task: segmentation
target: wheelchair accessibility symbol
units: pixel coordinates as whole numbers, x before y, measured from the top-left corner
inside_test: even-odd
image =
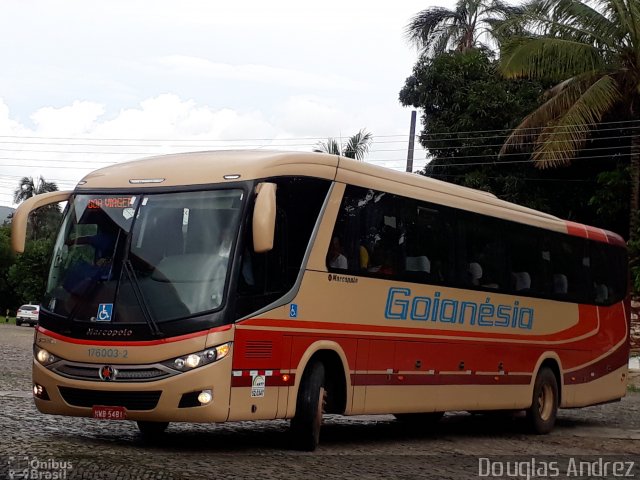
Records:
[[[289,315],[290,318],[297,318],[298,314],[298,305],[296,304],[290,304],[290,308]]]
[[[98,313],[97,311],[96,321],[111,321],[112,316],[113,304],[99,304]]]

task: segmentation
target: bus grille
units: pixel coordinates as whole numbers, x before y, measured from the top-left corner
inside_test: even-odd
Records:
[[[161,391],[104,391],[80,389],[67,387],[58,387],[64,401],[73,406],[82,407],[91,407],[95,405],[110,406],[119,406],[124,407],[128,410],[151,410],[156,407],[161,395]]]
[[[117,369],[117,374],[113,382],[142,382],[159,380],[176,374],[178,372],[173,372],[161,365],[149,365],[140,367],[136,366],[126,366],[114,365]],[[63,361],[51,369],[64,377],[81,380],[100,381],[99,372],[101,365],[89,364],[83,364],[67,361]]]

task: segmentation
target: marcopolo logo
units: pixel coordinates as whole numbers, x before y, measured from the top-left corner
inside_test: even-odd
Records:
[[[533,326],[534,318],[534,308],[521,306],[517,300],[511,305],[491,303],[491,298],[487,297],[484,303],[478,303],[447,298],[441,298],[441,292],[435,292],[433,297],[425,296],[413,296],[409,288],[401,288],[391,287],[388,292],[385,311],[385,318],[396,320],[406,320],[438,322],[449,324],[468,325],[477,325],[483,327],[506,327],[531,330]]]

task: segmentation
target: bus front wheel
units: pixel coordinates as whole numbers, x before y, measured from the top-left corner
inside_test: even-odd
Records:
[[[536,378],[533,391],[532,405],[527,411],[527,416],[532,432],[538,434],[545,434],[550,432],[554,427],[557,415],[558,407],[558,385],[556,377],[551,369],[544,367],[539,372]]]
[[[136,421],[137,425],[143,438],[147,440],[157,440],[159,436],[163,434],[167,428],[170,422],[168,422]]]
[[[300,386],[297,397],[296,412],[290,426],[293,444],[293,448],[306,451],[313,451],[318,446],[323,413],[326,399],[325,380],[325,370],[324,365],[320,362],[315,362],[305,370]]]

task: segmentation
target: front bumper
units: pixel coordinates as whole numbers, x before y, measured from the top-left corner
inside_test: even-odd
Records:
[[[127,406],[127,419],[148,421],[221,422],[227,420],[229,412],[229,402],[231,383],[231,356],[217,362],[161,380],[146,382],[111,382],[76,380],[64,377],[53,372],[34,360],[33,367],[33,382],[46,390],[48,400],[34,397],[36,406],[41,413],[88,417],[92,416],[92,405]],[[184,398],[191,399],[203,390],[212,390],[213,400],[207,405],[190,406],[194,402],[185,402]]]
[[[38,324],[38,319],[31,318],[25,317],[16,317],[16,323],[27,324],[34,326]]]

